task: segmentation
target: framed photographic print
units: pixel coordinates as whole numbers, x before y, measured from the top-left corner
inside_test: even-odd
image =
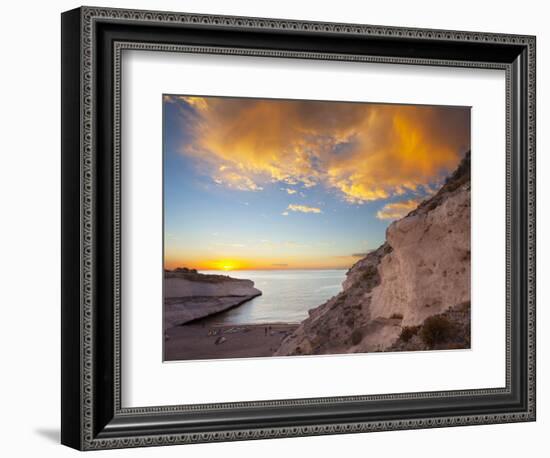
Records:
[[[168,361],[254,357],[363,353],[381,351],[470,349],[470,107],[408,105],[348,102],[163,95],[164,171],[164,359]]]
[[[535,37],[527,36],[82,7],[62,14],[62,444],[83,450],[527,421],[535,420]]]

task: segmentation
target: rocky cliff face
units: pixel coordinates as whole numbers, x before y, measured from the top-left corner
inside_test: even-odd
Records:
[[[359,261],[349,270],[341,293],[311,311],[309,318],[302,322],[296,331],[282,342],[276,355],[325,354],[401,350],[415,350],[431,348],[467,348],[469,344],[470,265],[470,156],[468,152],[457,169],[435,195],[421,203],[418,208],[388,227],[384,244]]]
[[[164,313],[165,329],[174,326],[180,325],[224,311],[242,304],[262,294],[260,290],[254,288],[254,281],[243,279],[235,279],[228,276],[199,274],[195,269],[179,268],[172,271],[164,271],[164,302],[165,306]]]
[[[181,268],[171,271],[166,271],[164,275],[164,294],[165,298],[195,297],[230,296],[239,296],[257,295],[261,292],[254,287],[254,281],[243,279],[237,279],[223,275],[201,274],[194,270]]]

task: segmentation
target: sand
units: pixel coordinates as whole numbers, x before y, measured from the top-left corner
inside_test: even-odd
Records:
[[[283,338],[297,328],[299,324],[278,323],[239,325],[223,325],[209,324],[207,320],[199,321],[169,328],[165,335],[165,361],[238,358],[251,357],[263,357],[272,356],[279,346]]]

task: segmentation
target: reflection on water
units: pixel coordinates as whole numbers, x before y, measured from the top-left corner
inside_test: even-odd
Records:
[[[242,270],[229,272],[221,271],[202,271],[200,273],[228,275],[234,278],[250,279],[255,283],[255,287],[262,291],[262,295],[240,306],[209,318],[211,322],[222,324],[242,324],[280,322],[297,323],[308,317],[308,310],[321,304],[342,290],[341,284],[345,278],[346,270],[292,270],[246,271]]]

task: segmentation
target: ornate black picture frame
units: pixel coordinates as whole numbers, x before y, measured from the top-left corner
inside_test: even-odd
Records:
[[[62,444],[83,450],[391,430],[497,423],[535,421],[535,37],[527,36],[236,17],[84,7],[62,13]],[[131,408],[121,407],[120,220],[120,55],[126,49],[294,58],[499,69],[506,71],[506,155],[507,159],[506,270],[506,384],[505,388],[287,400]]]

